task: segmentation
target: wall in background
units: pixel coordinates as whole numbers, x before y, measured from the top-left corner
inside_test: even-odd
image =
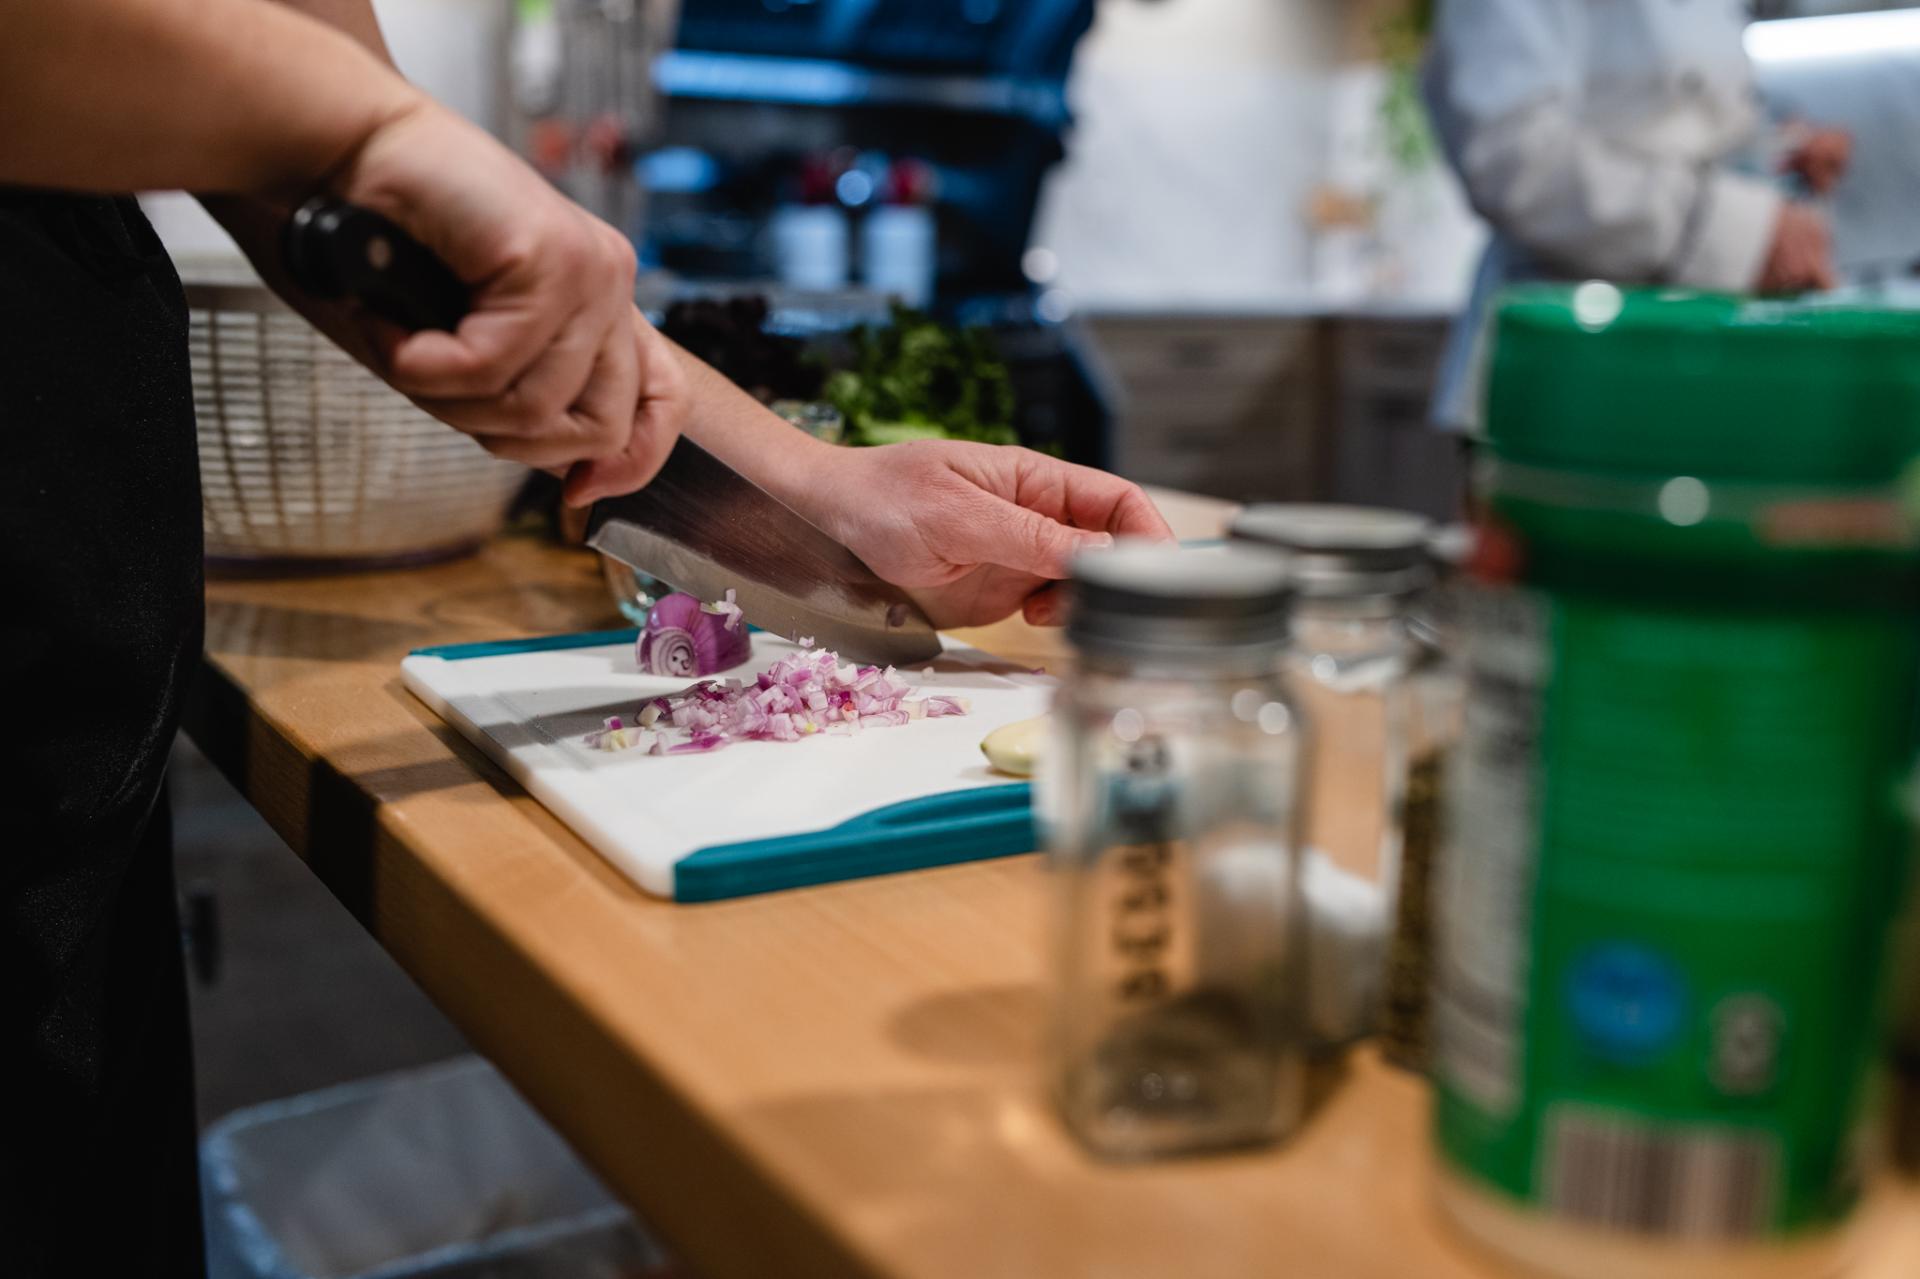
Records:
[[[511,0],[372,0],[394,60],[404,74],[443,103],[501,136],[504,132],[506,111],[504,96],[504,54],[512,13]]]

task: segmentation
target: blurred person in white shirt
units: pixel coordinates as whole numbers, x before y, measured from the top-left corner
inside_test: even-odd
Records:
[[[1426,97],[1444,150],[1493,235],[1449,351],[1435,408],[1437,425],[1463,431],[1477,426],[1480,352],[1492,299],[1508,283],[1526,280],[1599,278],[1625,284],[1662,284],[1728,293],[1784,293],[1832,287],[1836,281],[1829,222],[1815,206],[1786,194],[1778,174],[1793,174],[1811,196],[1825,195],[1845,174],[1851,143],[1844,131],[1794,127],[1775,165],[1757,161],[1771,133],[1742,40],[1749,14],[1742,0],[1439,0],[1425,77]]]

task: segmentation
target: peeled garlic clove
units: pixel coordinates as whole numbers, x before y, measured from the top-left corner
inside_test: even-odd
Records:
[[[991,732],[981,743],[981,750],[995,770],[1018,777],[1032,777],[1038,756],[1044,748],[1043,743],[1048,730],[1048,717],[1044,716],[1005,725]]]

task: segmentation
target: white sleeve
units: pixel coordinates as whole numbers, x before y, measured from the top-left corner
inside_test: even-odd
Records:
[[[1762,272],[1784,196],[1766,180],[1713,169],[1704,176],[1694,219],[1694,229],[1664,278],[1672,283],[1727,292],[1752,290]]]
[[[1568,275],[1601,277],[1626,282],[1664,282],[1731,291],[1749,288],[1758,276],[1781,199],[1765,182],[1741,177],[1700,159],[1635,148],[1629,141],[1603,136],[1582,122],[1591,5],[1582,0],[1440,0],[1428,90],[1473,205],[1503,236]]]

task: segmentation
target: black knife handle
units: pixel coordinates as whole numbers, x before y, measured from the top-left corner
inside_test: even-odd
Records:
[[[320,299],[355,299],[377,316],[408,330],[455,330],[470,308],[470,290],[436,255],[385,216],[329,196],[317,196],[295,211],[284,232],[283,257],[292,279],[302,289]]]

